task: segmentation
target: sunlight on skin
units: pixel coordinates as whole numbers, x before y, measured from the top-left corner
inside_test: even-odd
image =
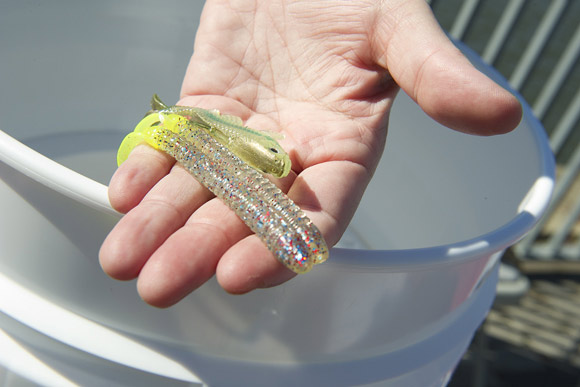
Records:
[[[399,87],[412,97],[432,118],[456,130],[481,135],[501,134],[515,128],[521,117],[521,107],[516,99],[471,66],[440,29],[424,0],[398,1],[297,1],[265,0],[256,2],[207,0],[195,42],[195,49],[185,76],[179,105],[195,106],[240,116],[251,128],[285,133],[280,143],[291,156],[293,171],[278,183],[317,225],[330,247],[336,243],[346,228],[377,165],[385,143],[389,110]],[[103,243],[100,254],[101,266],[110,276],[124,280],[138,278],[138,292],[147,303],[160,307],[173,305],[215,275],[223,288],[230,293],[245,293],[257,288],[275,286],[295,276],[280,264],[267,249],[232,212],[168,157],[150,148],[139,146],[113,176],[109,191],[111,202],[116,209],[127,213]]]

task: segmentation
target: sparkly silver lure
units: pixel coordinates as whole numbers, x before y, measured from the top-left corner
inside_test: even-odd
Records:
[[[132,149],[138,144],[144,142],[171,155],[199,181],[233,210],[264,243],[279,261],[296,273],[306,273],[316,264],[324,262],[328,257],[328,248],[319,230],[297,205],[277,187],[259,172],[248,165],[213,138],[204,130],[179,114],[154,113],[144,118],[137,126],[135,130],[127,136],[119,148],[118,159],[119,164],[125,160]]]

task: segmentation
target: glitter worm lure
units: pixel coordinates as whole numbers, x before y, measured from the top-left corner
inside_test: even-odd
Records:
[[[324,262],[328,257],[328,248],[319,230],[297,205],[277,187],[259,172],[251,167],[219,143],[205,131],[181,115],[161,112],[148,115],[137,126],[134,131],[125,137],[119,149],[117,162],[121,164],[136,145],[144,142],[156,149],[166,152],[191,173],[196,179],[230,207],[262,241],[280,262],[298,274],[307,272],[316,264]]]
[[[242,119],[236,116],[228,115],[223,115],[217,110],[208,110],[196,107],[178,106],[168,106],[160,99],[158,95],[154,94],[151,100],[151,112],[173,113],[183,116],[201,128],[205,130],[217,141],[249,165],[262,172],[270,174],[276,177],[282,177],[287,176],[291,168],[291,162],[289,156],[276,140],[283,138],[282,134],[254,130],[244,125]]]

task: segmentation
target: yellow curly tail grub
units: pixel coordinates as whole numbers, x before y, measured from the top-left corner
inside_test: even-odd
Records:
[[[185,118],[177,114],[170,114],[155,112],[148,115],[139,122],[133,131],[126,136],[119,147],[117,154],[117,165],[119,166],[126,160],[133,149],[140,144],[145,143],[158,150],[161,145],[154,140],[155,129],[158,125],[162,124],[165,130],[168,130],[174,133],[180,133],[189,126],[189,121]]]

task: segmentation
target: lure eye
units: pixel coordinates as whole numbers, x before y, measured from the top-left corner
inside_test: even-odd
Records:
[[[279,151],[275,148],[270,148],[270,151],[277,154],[278,152]]]

